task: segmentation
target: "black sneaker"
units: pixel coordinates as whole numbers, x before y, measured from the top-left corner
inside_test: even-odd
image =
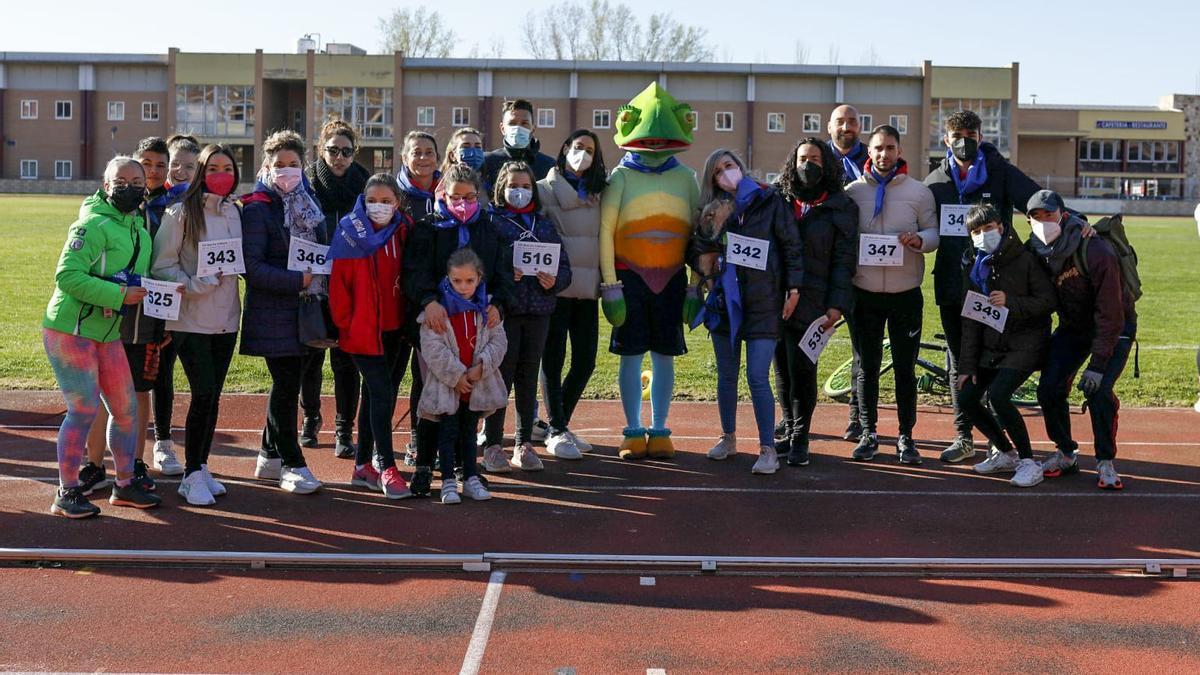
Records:
[[[418,466],[409,484],[409,488],[413,495],[419,497],[425,497],[430,495],[433,472],[429,467]]]
[[[781,420],[776,426],[774,432],[774,439],[777,441],[782,441],[788,439],[789,433],[788,425],[786,420]]]
[[[312,417],[305,416],[299,438],[299,442],[302,447],[311,448],[318,446],[318,435],[323,422],[322,418],[319,415]]]
[[[134,467],[134,475],[133,482],[138,485],[141,490],[148,493],[156,491],[156,486],[153,480],[148,475],[148,467],[144,461],[140,460],[135,460]]]
[[[843,439],[849,441],[860,441],[863,435],[863,427],[857,419],[851,419],[848,423],[843,435]]]
[[[92,495],[94,491],[107,488],[110,484],[106,474],[106,470],[103,465],[99,466],[91,462],[88,462],[80,469],[78,479],[80,483],[78,487],[83,496],[88,496]]]
[[[50,510],[52,514],[74,519],[88,518],[100,514],[100,509],[94,505],[87,499],[82,490],[82,486],[70,488],[59,488]]]
[[[356,455],[357,449],[352,442],[350,433],[344,434],[339,433],[336,438],[335,451],[335,456],[340,459],[351,459]]]
[[[878,451],[878,444],[877,435],[872,432],[866,432],[861,435],[858,444],[853,451],[852,460],[863,462],[871,461],[875,456]]]
[[[123,487],[114,483],[109,503],[115,506],[126,506],[141,509],[153,508],[161,504],[161,498],[145,491],[139,485],[135,479],[130,485]]]
[[[901,434],[898,438],[896,447],[900,463],[905,464],[917,465],[921,464],[922,460],[910,436]]]
[[[796,467],[801,466],[806,466],[810,463],[809,454],[809,445],[807,440],[793,439],[790,443],[790,448],[787,454],[786,462],[790,466]]]

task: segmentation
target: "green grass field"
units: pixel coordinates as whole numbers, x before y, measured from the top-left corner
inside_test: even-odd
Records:
[[[1134,245],[1139,249],[1145,297],[1138,303],[1141,379],[1132,378],[1132,363],[1117,388],[1125,404],[1143,406],[1188,406],[1195,400],[1197,388],[1195,353],[1200,315],[1200,263],[1200,245],[1194,221],[1186,218],[1131,218],[1127,221]],[[0,266],[0,305],[7,314],[7,332],[0,344],[0,389],[51,389],[56,386],[41,345],[40,321],[53,288],[54,269],[69,225],[76,215],[80,197],[0,195],[0,239],[3,243],[3,262]],[[677,362],[677,397],[693,399],[712,399],[715,394],[715,363],[706,330],[700,329],[687,335],[689,352]],[[269,379],[262,359],[236,356],[226,385],[229,391],[260,392],[269,388]],[[601,319],[601,350],[598,367],[586,395],[595,398],[615,398],[617,358],[607,352],[608,324]],[[822,379],[849,355],[849,342],[842,329],[836,334],[821,361]],[[929,281],[925,284],[926,304],[925,337],[941,331]],[[175,379],[180,389],[186,389],[186,380],[180,371]],[[326,388],[331,387],[332,377],[326,377]]]

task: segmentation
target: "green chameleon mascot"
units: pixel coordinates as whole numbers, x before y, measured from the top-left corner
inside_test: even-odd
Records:
[[[693,318],[701,306],[698,288],[688,285],[684,259],[698,209],[699,193],[695,173],[672,156],[687,149],[693,142],[694,113],[688,105],[679,103],[664,89],[654,82],[629,103],[617,110],[615,142],[626,154],[611,175],[601,201],[600,253],[602,306],[606,318],[613,326],[610,351],[620,356],[619,386],[626,422],[619,454],[622,459],[667,458],[675,455],[667,420],[674,384],[674,358],[686,352],[683,331],[684,320]],[[642,364],[647,351],[651,356],[653,374],[650,393],[652,425],[648,430],[642,426]]]

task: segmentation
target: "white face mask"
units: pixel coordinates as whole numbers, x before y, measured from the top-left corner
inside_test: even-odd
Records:
[[[569,151],[566,157],[567,164],[577,175],[581,174],[591,166],[592,162],[592,155],[582,148],[577,148]]]
[[[527,147],[530,142],[532,133],[530,129],[516,125],[507,125],[504,129],[504,139],[507,144],[513,148],[522,149]]]
[[[374,224],[382,225],[390,222],[395,212],[395,206],[385,203],[368,203],[365,208],[369,218]]]
[[[743,172],[738,168],[731,168],[722,171],[717,177],[717,183],[720,188],[731,194],[736,192],[737,188],[743,177]]]
[[[1002,237],[1001,232],[997,230],[990,230],[971,235],[973,244],[975,248],[988,254],[994,253],[999,247]]]
[[[516,209],[521,209],[527,206],[532,201],[532,190],[525,188],[508,188],[505,192],[505,199],[508,204]]]
[[[1046,245],[1052,244],[1060,235],[1062,230],[1061,225],[1056,221],[1041,221],[1033,220],[1031,224],[1032,233]]]

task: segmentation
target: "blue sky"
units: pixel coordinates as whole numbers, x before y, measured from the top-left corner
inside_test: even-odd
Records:
[[[794,63],[797,40],[808,49],[808,63],[829,63],[833,51],[841,64],[861,64],[872,49],[881,65],[916,65],[927,59],[942,65],[1002,66],[1017,60],[1021,65],[1021,103],[1036,95],[1039,103],[1156,105],[1160,96],[1172,93],[1200,93],[1200,57],[1195,34],[1200,21],[1200,4],[1192,0],[1161,0],[1145,6],[1136,3],[1012,0],[994,3],[934,2],[758,3],[755,11],[735,11],[752,5],[735,2],[657,0],[639,11],[644,18],[650,11],[671,12],[675,18],[707,29],[719,61]],[[137,5],[97,3],[93,0],[57,0],[52,3],[5,3],[5,34],[0,49],[12,51],[161,52],[172,46],[188,51],[293,51],[297,37],[319,31],[323,41],[352,42],[375,53],[379,47],[378,18],[398,5],[382,2],[257,1],[157,2],[158,13],[136,11]],[[438,10],[460,35],[462,57],[477,43],[484,51],[498,38],[504,41],[505,57],[527,57],[519,35],[528,9],[544,8],[549,3],[507,3],[461,0],[423,5]],[[47,6],[67,20],[52,20],[46,13]]]

